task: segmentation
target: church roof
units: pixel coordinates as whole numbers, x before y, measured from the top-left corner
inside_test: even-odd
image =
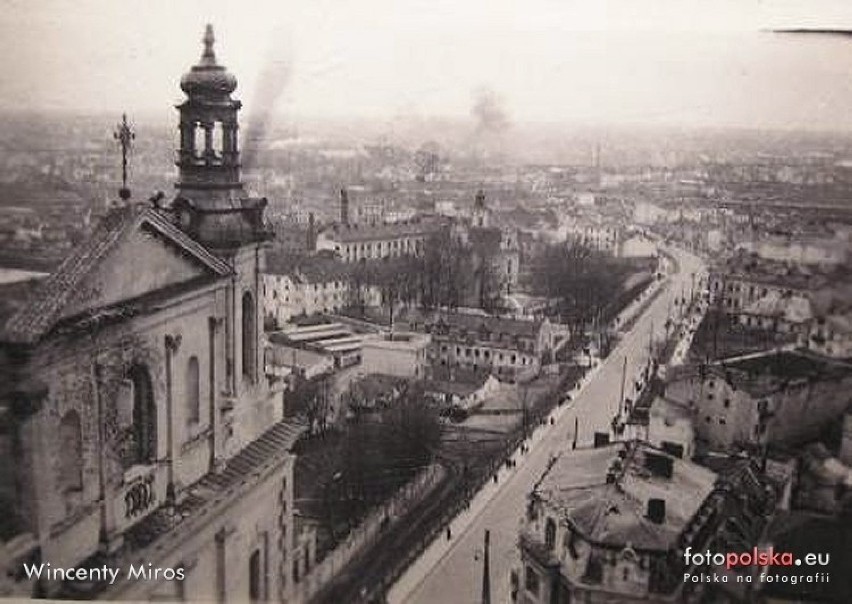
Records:
[[[21,307],[0,328],[0,341],[27,344],[36,342],[48,332],[59,318],[62,310],[71,299],[77,287],[109,252],[115,248],[124,234],[133,229],[144,229],[159,235],[202,264],[215,275],[222,276],[230,275],[232,271],[229,265],[180,230],[154,208],[142,205],[129,205],[111,210],[103,219],[90,237],[73,251],[50,276],[44,279]]]

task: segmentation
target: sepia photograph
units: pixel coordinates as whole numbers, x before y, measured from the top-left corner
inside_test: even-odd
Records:
[[[0,0],[0,600],[318,604],[852,604],[852,3],[845,0],[108,0]]]

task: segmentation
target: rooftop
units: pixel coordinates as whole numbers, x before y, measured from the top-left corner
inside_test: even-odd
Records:
[[[714,489],[717,476],[713,472],[695,464],[671,456],[645,443],[635,441],[627,443],[613,443],[603,447],[577,450],[559,457],[535,487],[535,496],[552,506],[587,539],[603,545],[622,546],[629,543],[633,548],[647,551],[668,549],[674,546],[681,534]],[[647,518],[648,504],[652,498],[666,501],[663,521],[658,524]],[[652,469],[659,464],[671,464],[671,477]]]
[[[231,270],[225,262],[210,253],[207,249],[177,228],[167,217],[146,204],[134,204],[112,209],[101,221],[92,235],[73,251],[51,275],[39,281],[38,286],[22,307],[5,321],[0,330],[0,339],[21,343],[32,343],[44,336],[54,325],[64,307],[75,293],[77,285],[94,270],[100,261],[110,253],[126,233],[135,228],[143,228],[164,238],[203,263],[216,275],[223,276],[231,274]]]
[[[777,285],[800,291],[811,291],[824,287],[830,283],[829,277],[826,273],[799,264],[767,259],[740,250],[737,254],[717,264],[712,270],[724,279],[734,280],[738,279],[750,282],[771,285]]]
[[[431,339],[428,335],[412,332],[395,332],[392,334],[384,334],[372,336],[364,339],[361,345],[365,348],[378,348],[394,350],[408,350],[422,348],[429,345]]]
[[[792,323],[803,323],[814,317],[814,311],[810,300],[806,295],[796,294],[782,294],[777,291],[773,290],[755,302],[745,307],[743,313],[769,317],[776,317]]]
[[[760,387],[768,380],[773,382],[784,383],[801,380],[836,380],[852,375],[852,365],[843,361],[831,359],[800,350],[781,350],[762,352],[719,360],[709,366],[724,373],[725,377],[738,386],[748,390],[755,386]]]
[[[331,240],[342,243],[353,243],[377,240],[394,239],[406,237],[428,235],[437,231],[443,227],[444,222],[435,220],[416,220],[398,222],[390,224],[382,224],[365,226],[357,225],[346,226],[342,225],[336,225],[323,233]]]
[[[484,336],[492,334],[505,334],[511,337],[517,337],[536,338],[543,323],[542,321],[533,321],[458,312],[445,312],[423,313],[413,312],[406,319],[412,329],[423,329],[436,335],[453,331],[465,332],[473,336]]]

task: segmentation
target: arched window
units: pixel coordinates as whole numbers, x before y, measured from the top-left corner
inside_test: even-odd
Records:
[[[200,418],[200,387],[199,364],[197,356],[191,356],[187,363],[185,384],[186,392],[187,423],[191,425],[199,424]]]
[[[128,435],[127,446],[124,451],[123,460],[126,468],[135,464],[146,464],[155,460],[157,452],[157,420],[152,381],[148,370],[144,365],[136,364],[129,370],[128,377],[132,384],[133,399],[132,416],[132,422]]]
[[[59,452],[60,488],[61,492],[80,491],[83,487],[83,461],[81,420],[76,410],[71,410],[62,417],[59,428]]]
[[[255,374],[256,352],[256,341],[255,308],[253,296],[250,292],[246,292],[242,298],[242,369],[243,375],[248,381],[253,382]]]
[[[547,518],[545,525],[545,544],[548,549],[553,549],[555,545],[556,539],[556,524],[552,518]]]
[[[192,124],[192,137],[190,143],[192,152],[195,158],[203,157],[205,146],[205,134],[203,126],[200,123],[196,122]]]
[[[261,600],[262,596],[261,569],[260,551],[256,549],[251,555],[249,559],[249,601],[254,602]]]
[[[224,131],[222,122],[213,122],[212,129],[212,149],[213,154],[217,159],[221,159],[225,150]]]

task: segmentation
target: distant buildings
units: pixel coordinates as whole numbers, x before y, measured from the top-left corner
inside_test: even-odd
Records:
[[[757,477],[755,469],[745,460],[724,476],[638,441],[629,441],[559,455],[530,492],[519,539],[521,566],[513,575],[515,601],[525,604],[566,604],[572,602],[606,603],[651,601],[658,602],[697,602],[715,588],[684,580],[684,573],[699,573],[709,567],[687,561],[684,551],[749,551],[757,543],[766,522],[763,515],[773,510],[774,500]]]
[[[349,263],[365,260],[404,256],[418,256],[422,254],[427,239],[441,230],[443,224],[436,221],[412,219],[411,221],[371,225],[352,225],[336,224],[319,233],[316,244],[317,250],[330,250],[337,254],[342,261]]]
[[[827,281],[824,275],[810,271],[804,271],[798,266],[761,259],[749,254],[739,254],[711,269],[709,280],[710,303],[718,305],[725,312],[734,313],[742,310],[770,294],[781,297],[785,296],[802,295],[826,285]]]
[[[742,243],[739,247],[747,251],[752,252],[765,259],[782,262],[791,262],[806,265],[818,265],[826,267],[841,265],[846,262],[848,255],[848,242],[836,238],[832,235],[827,234],[822,237],[793,232],[782,234],[772,234],[755,241]]]
[[[621,242],[623,235],[621,229],[616,227],[611,224],[595,224],[585,221],[578,221],[568,225],[567,234],[568,240],[601,252],[605,252],[614,255],[618,255]]]

